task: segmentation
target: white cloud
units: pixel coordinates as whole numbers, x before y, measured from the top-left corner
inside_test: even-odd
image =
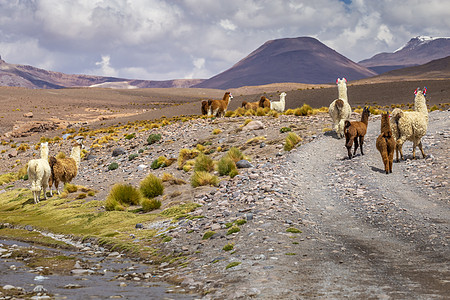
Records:
[[[115,77],[118,76],[118,72],[111,66],[110,61],[110,56],[108,55],[102,55],[101,57],[101,61],[94,64],[97,66],[99,66],[99,68],[97,72],[98,75]]]
[[[233,24],[230,20],[226,19],[222,20],[221,20],[219,24],[221,24],[219,25],[223,27],[221,28],[225,28],[224,29],[233,31],[236,30],[237,26]]]
[[[178,1],[160,0],[56,0],[0,1],[0,54],[8,62],[31,65],[67,73],[99,72],[103,75],[154,80],[182,78],[193,76],[210,77],[229,68],[268,40],[287,37],[314,36],[340,53],[355,61],[367,58],[379,52],[392,51],[402,46],[411,38],[418,35],[446,36],[450,27],[450,11],[445,9],[448,0],[432,0],[428,1],[354,0],[348,5],[338,0],[251,0],[247,1],[235,0],[182,0]],[[108,53],[99,63],[99,53]]]

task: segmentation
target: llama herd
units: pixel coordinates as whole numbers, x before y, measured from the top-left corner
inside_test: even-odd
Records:
[[[413,158],[415,159],[415,148],[419,147],[423,157],[425,157],[421,140],[426,133],[428,124],[428,111],[426,103],[426,89],[417,88],[415,94],[414,111],[404,111],[395,107],[390,116],[386,113],[382,115],[380,133],[376,141],[376,148],[380,152],[385,168],[386,174],[392,173],[393,157],[395,151],[397,163],[399,160],[399,153],[402,160],[404,160],[402,148],[405,141],[413,141]],[[27,171],[31,184],[31,189],[35,203],[39,203],[42,190],[47,200],[46,190],[50,189],[50,195],[53,196],[52,188],[53,184],[59,196],[59,182],[68,183],[77,175],[81,158],[81,144],[79,140],[73,147],[69,158],[48,157],[49,152],[48,143],[41,143],[41,158],[29,160]],[[338,89],[338,98],[329,105],[329,114],[333,123],[333,128],[339,139],[344,137],[349,159],[355,155],[359,146],[362,155],[364,155],[363,149],[364,139],[367,129],[370,112],[368,106],[363,109],[360,121],[349,121],[351,110],[347,95],[347,80],[338,78],[336,82]],[[230,102],[233,98],[230,92],[226,92],[221,100],[208,100],[202,101],[201,108],[202,114],[212,117],[224,117]],[[279,101],[271,101],[263,95],[258,102],[242,102],[242,107],[249,109],[268,108],[282,113],[285,109],[286,92],[281,92]],[[352,154],[353,143],[355,148]]]
[[[202,115],[206,115],[209,117],[224,117],[230,102],[233,97],[230,92],[226,92],[222,100],[206,100],[202,101],[201,105],[201,109]],[[241,106],[246,109],[252,109],[256,111],[259,108],[269,108],[278,112],[285,112],[285,99],[287,94],[283,91],[280,95],[280,101],[270,101],[266,96],[262,96],[259,101],[251,102],[243,101]]]
[[[391,114],[391,118],[388,113],[382,114],[380,134],[376,141],[376,148],[380,152],[385,168],[386,174],[392,173],[392,169],[394,152],[396,152],[396,159],[399,163],[399,151],[402,160],[405,160],[402,151],[402,147],[405,141],[413,141],[413,157],[415,160],[415,148],[418,146],[424,159],[426,155],[423,150],[421,139],[426,134],[428,123],[428,111],[426,103],[426,87],[422,90],[418,87],[413,94],[415,94],[414,111],[403,111],[396,107]],[[351,108],[348,101],[346,83],[345,78],[341,79],[338,78],[337,82],[339,98],[333,101],[329,108],[329,114],[333,121],[333,127],[339,139],[345,136],[346,140],[345,145],[348,151],[348,156],[350,160],[356,153],[359,144],[362,156],[364,155],[363,150],[364,137],[367,131],[368,119],[370,113],[368,107],[365,107],[361,116],[361,121],[356,121],[350,122],[349,119],[351,112]],[[353,143],[356,144],[352,155],[351,150]]]
[[[58,188],[59,182],[68,183],[77,175],[81,157],[81,142],[77,142],[72,148],[71,154],[69,158],[64,158],[48,157],[49,151],[48,142],[40,144],[41,155],[41,159],[34,159],[29,161],[27,171],[29,179],[31,182],[31,190],[33,194],[34,202],[36,204],[40,202],[40,194],[42,189],[44,194],[44,198],[47,199],[46,190],[50,188],[50,195],[53,196],[52,189],[53,183],[59,196],[60,193]]]

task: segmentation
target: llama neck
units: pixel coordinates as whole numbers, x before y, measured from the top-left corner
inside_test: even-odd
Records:
[[[366,114],[365,110],[362,114],[361,118],[361,122],[367,125],[368,125],[368,120],[369,116],[367,112]]]
[[[343,100],[348,101],[347,94],[347,88],[345,84],[346,83],[343,83],[338,85],[338,98]]]
[[[426,100],[423,94],[417,94],[415,98],[414,110],[421,113],[426,114],[424,115],[428,116],[428,110],[426,104]]]
[[[280,102],[284,103],[285,101],[285,95],[281,95],[280,98]]]
[[[80,146],[74,146],[72,149],[70,157],[74,159],[76,163],[77,167],[78,168],[80,164],[81,158],[81,151]]]
[[[48,147],[43,146],[42,148],[41,146],[41,149],[40,158],[43,159],[47,160],[48,158],[48,154],[49,152]]]
[[[381,121],[381,132],[390,132],[391,130],[390,126],[389,119],[388,115],[383,115]]]

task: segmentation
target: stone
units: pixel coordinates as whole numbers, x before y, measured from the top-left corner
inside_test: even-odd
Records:
[[[264,126],[262,122],[260,121],[254,120],[250,122],[245,126],[243,128],[244,131],[247,130],[249,131],[254,130],[264,129]]]
[[[141,223],[137,223],[135,226],[136,229],[143,229],[143,224]]]
[[[33,231],[33,227],[30,225],[26,225],[25,228],[25,230],[29,231]]]
[[[29,118],[33,118],[33,113],[32,112],[28,112],[28,113],[23,114],[24,117]]]
[[[11,285],[6,285],[2,287],[4,291],[5,290],[9,290],[16,289],[16,287]]]
[[[33,290],[33,292],[37,292],[38,293],[43,292],[47,292],[47,288],[46,290],[42,285],[37,285]]]
[[[125,149],[124,149],[120,147],[116,148],[115,148],[112,153],[113,158],[114,157],[126,154],[126,153]]]
[[[249,161],[245,160],[238,160],[240,161],[236,162],[236,167],[239,168],[252,168],[253,166]]]

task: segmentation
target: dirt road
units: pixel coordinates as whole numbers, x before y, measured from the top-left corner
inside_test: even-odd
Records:
[[[362,299],[377,298],[414,299],[445,298],[450,291],[449,252],[448,244],[450,215],[448,185],[445,181],[439,183],[439,178],[448,178],[448,154],[450,121],[448,112],[438,112],[430,115],[430,122],[427,136],[424,141],[426,152],[431,155],[429,159],[394,163],[393,174],[385,175],[380,155],[374,146],[379,130],[379,121],[370,123],[366,137],[364,157],[358,153],[352,160],[347,159],[343,141],[329,136],[322,136],[308,144],[304,145],[289,157],[285,175],[290,177],[294,192],[298,198],[298,209],[307,212],[304,221],[309,225],[309,235],[316,237],[317,241],[309,244],[314,248],[292,270],[298,271],[298,276],[285,276],[279,274],[280,278],[290,278],[285,296],[292,299],[314,297]],[[404,147],[407,158],[411,158],[411,142]],[[441,137],[437,142],[436,135]]]

